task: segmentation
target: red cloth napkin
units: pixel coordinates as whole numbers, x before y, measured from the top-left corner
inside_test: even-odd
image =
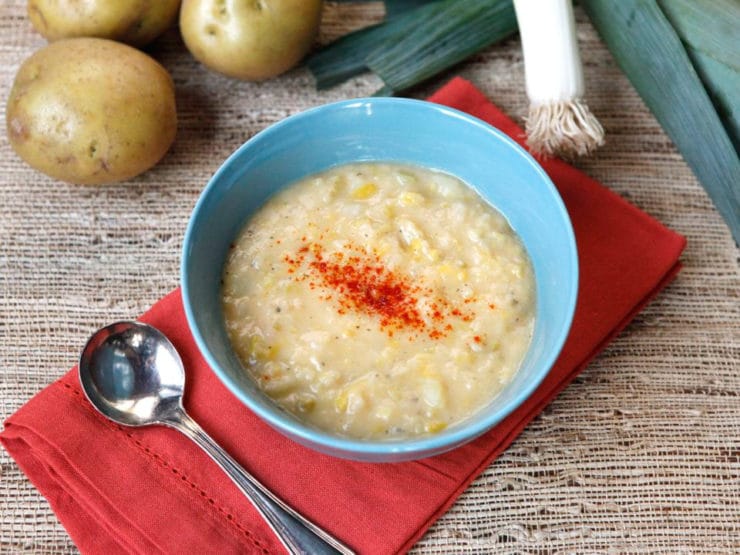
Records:
[[[397,464],[358,463],[322,455],[295,444],[261,422],[220,384],[201,358],[188,330],[179,291],[174,291],[152,307],[141,319],[156,326],[172,339],[184,359],[188,378],[186,407],[193,417],[246,468],[303,514],[363,554],[387,554],[407,551],[468,485],[584,367],[679,270],[678,258],[686,241],[576,169],[554,159],[543,164],[560,191],[572,219],[578,244],[581,276],[577,309],[570,336],[556,365],[532,397],[493,430],[470,444],[431,459]],[[132,429],[119,427],[99,416],[85,400],[74,369],[46,388],[8,419],[0,440],[52,507],[82,553],[282,553],[282,548],[258,515],[223,473],[184,436],[165,428]],[[474,114],[520,141],[524,133],[468,82],[458,77],[429,99]]]

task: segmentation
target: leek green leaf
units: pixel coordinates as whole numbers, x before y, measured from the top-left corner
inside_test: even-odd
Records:
[[[391,18],[401,13],[436,0],[384,0],[386,17]]]
[[[686,46],[686,50],[712,101],[734,145],[736,152],[740,152],[740,0],[660,0],[659,5]]]
[[[697,72],[701,78],[735,148],[736,152],[740,153],[740,72],[734,70],[730,67],[701,52],[689,47],[687,50]]]
[[[316,79],[316,85],[318,89],[326,89],[341,83],[354,76],[367,71],[366,59],[369,53],[375,50],[382,50],[394,44],[413,27],[419,21],[423,21],[434,9],[436,2],[435,2],[401,13],[389,21],[363,28],[343,36],[315,52],[306,59],[305,63]]]
[[[740,243],[740,160],[717,113],[678,36],[655,0],[581,0],[581,4],[619,65],[683,156],[729,226],[736,243]]]
[[[316,79],[316,87],[320,90],[330,88],[366,71],[365,59],[369,50],[389,37],[400,36],[401,30],[396,34],[384,24],[378,24],[358,30],[343,36],[307,57],[305,63]]]
[[[736,0],[659,0],[659,5],[681,39],[693,48],[714,59],[740,72],[740,1]]]
[[[416,23],[407,29],[400,39],[370,52],[366,60],[367,66],[383,80],[387,88],[396,91],[403,91],[462,61],[474,53],[516,32],[517,24],[512,0],[441,0],[402,14],[390,22],[396,21],[407,14],[416,14],[426,9],[425,18],[416,18]]]

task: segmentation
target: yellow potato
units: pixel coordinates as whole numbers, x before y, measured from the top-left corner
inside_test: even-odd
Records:
[[[74,37],[91,37],[106,38],[138,46],[144,45],[152,41],[173,24],[177,16],[181,0],[28,0],[28,15],[33,25],[40,34],[51,41]]]
[[[296,65],[310,49],[319,27],[322,7],[322,0],[183,0],[180,15],[180,30],[186,45],[195,58],[209,68],[235,78],[247,80],[264,80],[282,73]]]
[[[11,145],[21,158],[34,168],[56,179],[79,184],[99,184],[126,180],[147,170],[161,159],[174,140],[177,124],[173,83],[167,71],[149,56],[129,46],[104,39],[90,38],[76,38],[57,41],[36,52],[22,64],[16,76],[8,101],[6,112],[7,131]]]

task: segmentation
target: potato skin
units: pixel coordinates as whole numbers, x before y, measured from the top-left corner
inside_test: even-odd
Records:
[[[172,25],[177,17],[181,0],[29,0],[27,9],[28,15],[34,27],[39,33],[50,41],[75,37],[91,37],[106,38],[138,46],[142,46],[152,41]]]
[[[174,140],[177,124],[174,89],[171,78],[165,69],[150,57],[132,47],[106,39],[88,38],[76,38],[57,41],[37,51],[21,65],[11,90],[6,109],[7,132],[11,145],[18,155],[32,167],[56,179],[77,184],[100,184],[127,180],[147,170],[160,160]]]
[[[209,68],[234,78],[255,81],[268,79],[284,72],[296,65],[311,48],[320,24],[322,0],[183,0],[180,15],[180,31],[187,47],[196,59]]]

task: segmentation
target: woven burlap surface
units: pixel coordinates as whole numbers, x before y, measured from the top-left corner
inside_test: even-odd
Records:
[[[683,271],[542,415],[483,473],[414,548],[421,553],[740,553],[740,281],[737,250],[728,231],[689,169],[616,65],[582,13],[577,13],[590,105],[607,130],[608,144],[592,158],[578,162],[579,167],[688,239]],[[30,169],[14,154],[3,134],[0,146],[0,415],[3,419],[74,364],[82,343],[95,328],[119,319],[131,319],[177,285],[180,248],[188,216],[205,182],[226,156],[257,131],[293,113],[325,102],[371,94],[380,81],[368,74],[330,91],[316,92],[311,75],[301,68],[264,84],[248,84],[218,76],[192,61],[174,29],[149,50],[172,73],[177,89],[179,132],[173,148],[157,167],[129,183],[98,188],[61,184]],[[4,451],[0,449],[0,553],[76,553],[76,549],[46,503]],[[458,73],[471,81],[519,122],[526,109],[522,60],[518,38],[490,48],[410,94],[423,98]],[[0,7],[0,95],[3,107],[19,63],[46,42],[33,31],[25,15],[25,0],[5,0]],[[325,41],[381,17],[381,5],[327,5],[320,40]]]

